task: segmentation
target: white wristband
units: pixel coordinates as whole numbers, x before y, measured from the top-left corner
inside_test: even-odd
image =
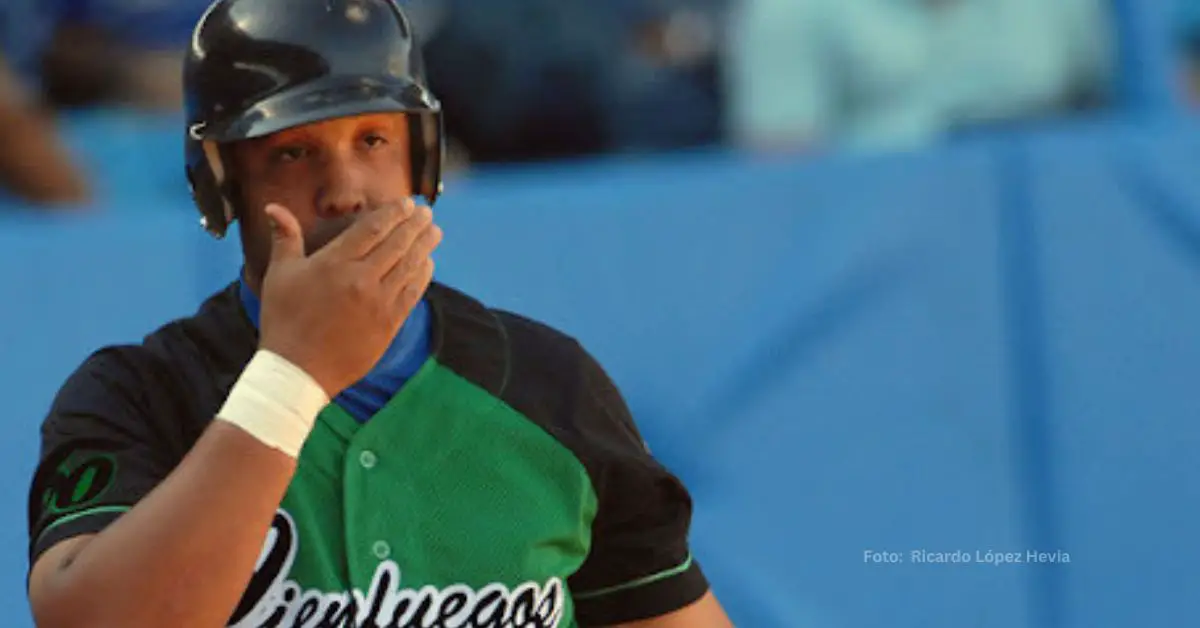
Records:
[[[217,418],[238,426],[265,444],[297,459],[320,411],[331,401],[326,392],[310,375],[281,356],[265,350],[259,350],[252,358],[233,387]]]

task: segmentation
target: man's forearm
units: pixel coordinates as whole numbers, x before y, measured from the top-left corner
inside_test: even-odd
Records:
[[[36,566],[31,582],[32,606],[40,628],[108,627],[143,628],[170,626],[176,628],[225,626],[250,580],[273,516],[295,471],[295,459],[266,446],[236,426],[215,420],[178,467],[150,494],[101,533],[87,541],[74,556],[43,555],[53,562]]]

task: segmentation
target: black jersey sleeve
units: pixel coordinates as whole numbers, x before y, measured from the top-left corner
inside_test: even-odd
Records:
[[[41,554],[57,543],[74,536],[99,532],[133,506],[163,480],[177,462],[176,455],[165,443],[164,426],[155,423],[146,392],[153,369],[141,364],[133,350],[109,349],[93,354],[69,377],[56,396],[42,424],[40,458],[31,482],[28,505],[30,568]]]
[[[693,501],[685,485],[653,457],[643,439],[620,392],[597,361],[581,348],[579,362],[584,393],[577,401],[586,431],[588,456],[592,462],[599,507],[593,526],[591,549],[587,560],[569,582],[582,626],[604,626],[661,616],[685,607],[700,599],[710,587],[690,549],[689,538]]]

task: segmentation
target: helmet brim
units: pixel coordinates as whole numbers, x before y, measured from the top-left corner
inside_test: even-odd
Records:
[[[440,105],[425,88],[409,80],[399,79],[385,82],[369,77],[329,77],[309,82],[264,99],[238,115],[197,130],[193,138],[222,143],[263,137],[286,129],[326,120],[375,113],[431,113],[440,111]]]

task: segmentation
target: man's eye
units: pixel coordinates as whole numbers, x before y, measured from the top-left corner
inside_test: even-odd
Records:
[[[385,145],[389,142],[387,140],[383,135],[373,133],[365,136],[363,140],[369,147],[373,148]]]
[[[306,156],[308,151],[302,147],[281,147],[275,151],[274,156],[276,161],[283,163],[288,163],[300,160]]]

